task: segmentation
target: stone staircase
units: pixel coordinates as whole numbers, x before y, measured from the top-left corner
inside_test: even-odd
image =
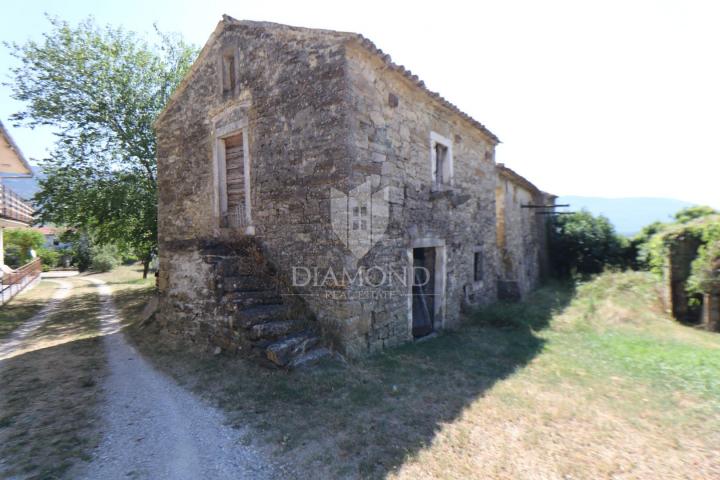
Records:
[[[282,295],[276,273],[265,260],[257,246],[252,246],[241,253],[224,257],[217,267],[217,286],[221,297],[220,301],[228,315],[232,318],[233,327],[258,359],[266,365],[287,368],[297,368],[311,365],[332,354],[330,350],[322,345],[321,338],[315,330],[302,302],[295,297]]]

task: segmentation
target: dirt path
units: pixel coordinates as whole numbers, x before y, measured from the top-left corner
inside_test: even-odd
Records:
[[[73,287],[72,283],[58,280],[46,280],[59,285],[53,294],[48,304],[24,324],[12,332],[12,333],[5,341],[0,344],[0,360],[11,358],[22,351],[22,346],[26,338],[42,326],[56,309],[63,299],[68,297]]]
[[[110,372],[104,384],[105,402],[102,411],[105,432],[104,437],[91,462],[72,478],[103,479],[137,478],[141,479],[268,478],[273,476],[270,462],[255,449],[240,444],[244,432],[224,425],[223,415],[180,387],[175,382],[156,370],[127,342],[119,331],[120,320],[111,296],[111,290],[103,281],[85,278],[97,285],[101,296],[104,343]]]

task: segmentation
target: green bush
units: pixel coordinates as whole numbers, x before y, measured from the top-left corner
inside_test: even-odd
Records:
[[[583,211],[571,214],[558,216],[552,220],[549,237],[550,259],[556,274],[560,276],[595,274],[603,271],[606,267],[625,268],[630,264],[630,246],[628,240],[616,234],[614,228],[608,219],[602,216],[594,216],[587,211]]]
[[[677,212],[674,216],[675,220],[680,223],[687,223],[693,220],[713,215],[720,214],[719,212],[708,206],[695,206],[691,207],[687,207]]]
[[[93,256],[92,261],[90,268],[92,271],[99,272],[107,272],[112,270],[118,266],[119,262],[117,258],[111,254],[103,252],[97,255]]]
[[[19,246],[15,245],[6,245],[4,249],[4,254],[5,264],[10,267],[14,269],[19,267],[23,264],[21,251]]]
[[[97,272],[104,272],[111,271],[119,265],[121,261],[121,257],[118,252],[118,248],[113,245],[105,245],[101,246],[94,246],[92,249],[92,259],[90,269]]]
[[[47,271],[58,266],[59,261],[61,256],[59,252],[54,250],[47,249],[47,248],[42,247],[38,248],[36,252],[42,263],[43,271]]]
[[[705,243],[699,248],[697,257],[692,264],[691,275],[688,281],[687,289],[689,294],[700,294],[720,290],[720,215],[713,221],[707,222],[703,230],[701,239]]]

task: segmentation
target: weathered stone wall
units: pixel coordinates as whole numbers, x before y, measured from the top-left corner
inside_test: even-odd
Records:
[[[329,228],[329,189],[336,184],[341,189],[349,168],[347,141],[346,82],[343,36],[281,26],[268,26],[260,23],[228,21],[218,38],[209,42],[186,86],[158,123],[160,282],[162,293],[161,316],[165,322],[185,323],[191,336],[199,329],[188,327],[208,316],[207,322],[216,325],[231,322],[231,318],[213,319],[211,280],[212,273],[193,249],[174,249],[178,242],[232,242],[243,235],[243,229],[220,228],[214,155],[216,132],[235,122],[247,122],[251,165],[252,216],[257,238],[266,251],[267,259],[277,267],[281,277],[287,279],[291,265],[344,266],[346,255]],[[224,93],[221,80],[222,54],[236,55],[236,85],[234,90]],[[329,312],[312,297],[306,299],[321,320]]]
[[[390,187],[390,223],[384,239],[374,247],[361,263],[367,267],[378,265],[391,270],[398,270],[410,265],[411,246],[424,241],[443,245],[446,258],[446,288],[440,328],[448,328],[457,324],[463,303],[488,303],[496,298],[495,284],[496,266],[494,200],[495,174],[493,156],[495,141],[419,89],[400,73],[388,69],[383,61],[360,46],[354,45],[347,49],[351,110],[351,153],[353,160],[349,180],[351,186],[359,185],[371,177],[378,178],[378,187]],[[370,351],[411,340],[409,302],[407,295],[390,294],[387,298],[364,301],[355,334],[363,336]],[[452,189],[442,192],[433,192],[431,174],[431,131],[452,141],[454,172]],[[483,278],[478,282],[473,281],[473,261],[476,248],[482,252]]]
[[[543,209],[531,208],[523,208],[523,205],[543,205],[551,202],[545,195],[532,191],[502,175],[498,175],[498,183],[496,188],[497,242],[499,260],[498,279],[500,286],[499,296],[506,299],[521,298],[537,286],[544,273],[544,265],[546,261],[546,216],[537,213]]]

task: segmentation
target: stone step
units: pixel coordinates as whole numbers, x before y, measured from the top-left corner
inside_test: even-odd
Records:
[[[272,339],[277,339],[290,334],[302,327],[302,325],[297,320],[280,320],[278,321],[274,321],[262,323],[252,326],[249,331],[249,337],[251,340]]]
[[[273,286],[269,280],[258,275],[240,275],[236,276],[226,276],[223,280],[223,288],[225,292],[252,292],[272,289]]]
[[[224,295],[224,298],[226,302],[234,305],[236,310],[240,310],[245,308],[262,305],[282,304],[282,297],[274,290],[258,290],[260,291],[233,292],[229,292]]]
[[[299,333],[301,334],[290,335],[285,337],[270,345],[266,349],[266,357],[275,364],[281,366],[286,366],[295,358],[314,348],[319,342],[319,338],[315,335],[307,333]]]
[[[284,320],[288,319],[289,311],[289,306],[282,304],[271,304],[267,305],[259,305],[241,309],[237,311],[236,317],[238,321],[238,324],[245,328],[249,328],[255,325],[271,321]]]
[[[287,366],[291,368],[298,368],[309,367],[315,364],[322,359],[332,357],[332,352],[328,348],[322,347],[315,348],[293,358]]]

